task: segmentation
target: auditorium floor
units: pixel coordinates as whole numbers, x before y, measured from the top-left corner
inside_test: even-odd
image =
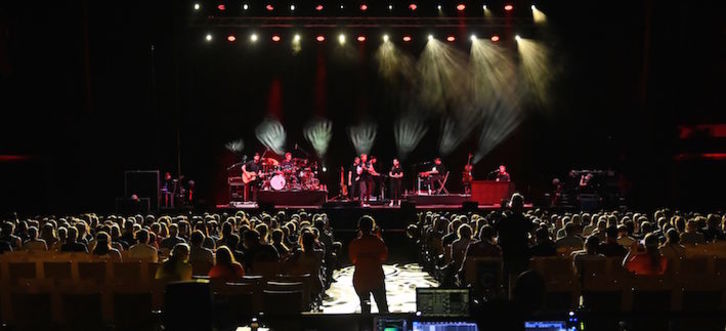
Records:
[[[415,289],[418,287],[434,287],[439,286],[437,282],[425,272],[421,268],[418,264],[413,263],[411,264],[404,264],[384,265],[384,271],[386,275],[387,299],[390,312],[415,312]],[[352,286],[353,267],[349,266],[335,272],[336,282],[332,284],[330,289],[326,291],[329,297],[323,302],[322,313],[327,314],[340,314],[360,312],[359,300]],[[372,305],[372,312],[378,312],[377,308],[373,299],[371,297]]]

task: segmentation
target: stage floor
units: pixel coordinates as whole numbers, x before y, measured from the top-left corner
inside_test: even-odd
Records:
[[[391,313],[413,313],[416,309],[415,295],[417,287],[438,287],[438,283],[425,272],[421,268],[418,264],[396,264],[392,265],[384,265],[384,272],[386,276],[386,288],[388,305]],[[360,309],[359,300],[352,286],[353,266],[349,266],[336,271],[334,276],[337,281],[325,293],[330,297],[324,301],[321,308],[323,314],[336,314],[359,313]],[[375,303],[371,296],[371,309],[373,313],[379,312]]]

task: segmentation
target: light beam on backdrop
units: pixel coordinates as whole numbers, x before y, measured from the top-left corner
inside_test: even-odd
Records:
[[[541,106],[545,106],[549,105],[550,99],[549,87],[553,77],[557,74],[557,70],[550,61],[549,50],[546,46],[537,41],[520,37],[517,41],[518,50],[520,55],[521,63],[521,70],[523,78],[523,83],[525,84],[527,96],[532,100],[537,102]]]
[[[468,75],[466,64],[468,61],[466,54],[453,47],[435,39],[429,39],[423,52],[421,53],[417,67],[420,77],[420,88],[418,98],[422,104],[428,106],[429,110],[442,115],[451,106],[457,107],[466,97],[466,79],[462,79]]]
[[[407,80],[413,80],[416,74],[415,61],[412,56],[397,49],[394,43],[386,41],[380,45],[375,54],[375,58],[377,62],[379,74],[388,82],[396,82],[399,78],[403,78]]]
[[[286,133],[282,124],[278,121],[272,118],[268,118],[258,125],[255,131],[257,139],[267,148],[278,154],[282,154],[284,151],[284,146],[286,138]]]
[[[536,24],[542,24],[546,23],[546,15],[541,11],[534,5],[531,5],[532,15],[533,13],[533,19]]]
[[[327,152],[329,144],[332,138],[332,122],[326,119],[321,118],[312,121],[308,123],[304,130],[304,137],[310,142],[317,154],[319,158],[323,159]]]
[[[394,135],[398,151],[398,155],[401,160],[405,160],[410,152],[414,150],[428,131],[428,127],[420,117],[411,114],[398,120],[394,126]]]
[[[358,155],[359,154],[366,153],[366,154],[370,153],[376,138],[377,134],[377,126],[373,123],[367,122],[356,126],[350,127],[348,130],[349,137],[355,148]]]
[[[244,148],[244,143],[243,139],[237,139],[239,140],[234,140],[229,142],[225,144],[225,148],[231,152],[236,153],[237,153],[241,152]]]

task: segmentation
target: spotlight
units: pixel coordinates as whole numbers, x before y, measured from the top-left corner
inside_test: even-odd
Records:
[[[477,40],[477,39],[476,35],[472,34],[470,38],[470,39],[472,42]]]
[[[220,4],[217,6],[218,10],[223,11],[227,10],[226,9],[226,6],[224,4]]]
[[[213,37],[211,34],[208,34],[205,36],[205,40],[208,42],[212,41]]]
[[[243,10],[248,10],[249,9],[249,5],[248,4],[244,4],[243,6]]]
[[[404,42],[410,42],[412,39],[412,37],[408,35],[406,35],[402,38]]]
[[[273,35],[271,39],[272,39],[273,42],[279,42],[281,39],[282,38],[278,35]]]
[[[389,35],[385,34],[383,36],[383,40],[384,42],[388,42],[389,40]]]
[[[449,36],[445,39],[450,42],[453,42],[457,39],[452,35]]]
[[[417,5],[415,3],[411,3],[408,7],[411,11],[415,11],[417,9]]]
[[[193,10],[198,10],[200,9],[200,5],[199,3],[195,3],[193,8],[195,9]]]
[[[464,11],[466,7],[464,4],[458,4],[456,8],[457,8],[458,11]]]
[[[368,8],[369,7],[365,4],[361,4],[360,6],[360,10],[362,11],[366,11]]]
[[[487,10],[487,6],[485,5],[483,5],[482,8],[483,10]]]
[[[296,8],[294,4],[291,4],[290,6],[290,10],[293,11],[295,11],[295,7]]]
[[[267,9],[265,10],[272,11],[274,10],[274,6],[270,5],[272,4],[267,4],[265,8]]]
[[[340,34],[338,37],[338,40],[341,45],[345,44],[346,40],[346,38],[344,34]]]
[[[252,42],[256,42],[258,39],[258,35],[254,33],[250,35],[250,41]]]
[[[234,42],[236,41],[236,37],[233,35],[229,35],[228,34],[227,39],[230,42]]]
[[[301,38],[302,37],[298,34],[295,34],[293,40],[295,42],[300,42]]]
[[[341,11],[343,8],[344,10],[344,6],[342,3],[340,6]]]
[[[318,5],[314,8],[318,11],[322,11],[324,7],[322,6],[324,5],[320,5],[320,4]]]
[[[389,11],[393,10],[393,5],[389,4],[388,7]]]
[[[357,37],[357,40],[362,43],[363,42],[365,42],[366,38],[365,36],[361,35]]]
[[[327,172],[327,168],[324,166],[323,165],[322,170],[323,172]]]
[[[433,40],[434,38],[435,37],[431,34],[429,34],[427,38],[429,40]]]
[[[316,38],[316,39],[318,42],[322,42],[325,41],[325,37],[322,35],[318,35]]]
[[[509,4],[508,4],[504,6],[505,11],[512,11],[513,9],[513,5]]]
[[[495,35],[490,38],[492,42],[498,42],[500,39],[501,38],[497,35]]]
[[[515,35],[515,40],[517,41],[521,40],[521,39],[520,35],[516,34],[518,35]]]
[[[438,6],[437,4],[437,8],[440,12],[442,10],[442,6],[439,4]]]

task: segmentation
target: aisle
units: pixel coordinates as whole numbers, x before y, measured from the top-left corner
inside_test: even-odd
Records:
[[[386,275],[387,299],[390,312],[415,312],[415,287],[435,287],[439,284],[426,273],[422,271],[420,266],[416,263],[401,265],[384,265],[384,271]],[[326,291],[329,297],[323,303],[322,307],[323,313],[347,313],[360,312],[359,300],[353,288],[352,284],[353,266],[349,266],[335,272],[336,282],[332,284],[330,289]],[[371,297],[372,305],[372,312],[378,311],[374,301]]]

